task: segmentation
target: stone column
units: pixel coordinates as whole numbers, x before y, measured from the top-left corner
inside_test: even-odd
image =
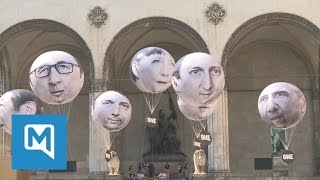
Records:
[[[288,176],[289,174],[288,168],[288,164],[283,161],[282,158],[281,154],[277,155],[275,155],[272,157],[273,169],[273,176]]]
[[[209,176],[231,176],[229,161],[229,143],[228,120],[228,107],[227,90],[225,89],[220,97],[215,103],[215,111],[211,117],[208,121],[208,130],[211,134],[213,139],[212,143],[208,147],[208,172]]]

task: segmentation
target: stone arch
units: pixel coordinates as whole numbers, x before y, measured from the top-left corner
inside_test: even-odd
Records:
[[[260,117],[257,112],[256,100],[250,100],[250,96],[259,96],[259,92],[266,86],[263,85],[276,81],[285,81],[296,82],[304,92],[309,105],[309,113],[305,115],[304,121],[308,125],[302,124],[303,128],[312,127],[310,131],[307,132],[305,137],[310,138],[308,144],[312,149],[309,154],[303,152],[298,150],[299,145],[295,145],[297,153],[301,153],[308,162],[314,164],[306,174],[300,169],[295,169],[297,174],[302,173],[301,175],[313,175],[319,171],[319,160],[313,161],[313,157],[319,157],[319,137],[317,132],[319,128],[319,124],[318,120],[319,114],[318,106],[319,96],[318,81],[319,71],[318,52],[310,50],[312,43],[308,44],[298,36],[308,35],[308,40],[313,39],[315,44],[319,44],[320,40],[320,29],[308,20],[296,15],[285,13],[270,13],[257,16],[249,20],[236,29],[225,45],[222,57],[222,65],[225,71],[227,80],[225,92],[227,97],[226,107],[229,111],[225,118],[229,121],[229,127],[228,131],[233,131],[234,123],[245,120],[247,125],[252,125],[247,129],[260,128],[262,134],[269,132],[266,126],[257,121]],[[290,68],[294,66],[293,64],[300,64],[301,70],[292,69],[293,76],[291,78],[289,72],[283,72],[278,69],[278,73],[274,76],[266,74],[267,70],[262,71],[259,75],[259,69],[249,68],[244,68],[250,66],[254,67],[254,61],[243,61],[243,64],[239,63],[235,63],[235,60],[242,60],[249,59],[254,50],[260,50],[266,54],[266,52],[279,51],[283,53],[291,54],[292,60],[292,64],[287,63]],[[236,159],[237,154],[232,144],[239,140],[235,136],[241,137],[241,139],[249,138],[246,136],[230,134],[229,142],[230,144],[230,162],[241,162],[245,163],[245,158]],[[246,96],[246,104],[252,108],[251,112],[247,109],[239,107],[239,111],[231,111],[236,108],[230,108],[238,101],[244,100],[239,95]],[[280,38],[275,33],[272,39],[269,33],[282,31],[287,33],[292,39],[292,41],[286,37]],[[259,134],[254,134],[255,138],[264,143],[269,144],[268,139]],[[238,168],[236,174],[243,170],[243,174],[250,173],[248,169],[244,168]],[[267,153],[269,145],[260,149],[260,154]],[[245,75],[241,74],[237,77],[233,72],[250,72]],[[301,137],[301,130],[298,129],[296,137]],[[273,64],[282,63],[270,60],[269,64]],[[235,171],[232,168],[238,165],[231,163],[231,171]],[[236,68],[230,68],[236,64],[239,71],[235,71]],[[254,150],[249,144],[246,148]],[[290,28],[295,28],[296,32],[291,31]],[[264,82],[259,85],[261,78]],[[237,117],[233,116],[234,113],[238,113]],[[248,132],[248,134],[255,133],[252,131]],[[259,40],[253,40],[255,36]],[[260,62],[267,64],[265,60]],[[271,31],[272,27],[277,30]],[[256,58],[256,63],[260,60]],[[238,130],[242,127],[238,125]],[[266,35],[268,30],[269,36]],[[241,57],[239,52],[242,52]],[[265,67],[270,69],[270,66]]]
[[[0,34],[0,49],[2,49],[5,45],[7,41],[16,36],[22,33],[26,33],[26,32],[35,30],[36,29],[40,29],[55,30],[63,33],[72,38],[81,48],[82,52],[84,52],[85,56],[88,61],[90,66],[88,70],[89,74],[89,81],[93,82],[94,76],[94,65],[92,57],[90,50],[86,44],[86,43],[78,33],[69,27],[59,22],[53,21],[54,20],[42,19],[31,19],[33,20],[29,20],[21,22],[10,27]],[[90,84],[88,88],[87,86],[87,92],[89,87],[91,88],[91,85]]]
[[[210,52],[203,38],[193,29],[188,25],[178,20],[166,17],[147,17],[133,22],[122,29],[118,33],[113,39],[107,49],[104,57],[103,78],[105,82],[111,82],[108,87],[120,91],[125,91],[124,94],[128,95],[129,99],[134,99],[134,103],[141,103],[135,105],[136,108],[131,121],[135,121],[135,124],[130,123],[125,131],[122,131],[119,139],[123,142],[133,142],[129,140],[124,140],[128,137],[134,128],[137,133],[139,133],[131,136],[143,136],[144,129],[139,128],[144,126],[144,113],[147,113],[145,107],[143,96],[138,96],[141,94],[133,84],[130,79],[128,71],[129,69],[131,57],[139,50],[145,47],[152,46],[160,47],[166,49],[173,56],[176,61],[184,55],[189,53],[198,51],[208,53]],[[121,152],[125,164],[126,161],[141,161],[140,156],[148,150],[148,148],[143,149],[144,145],[145,144],[141,143],[142,149],[136,149],[133,144],[131,151],[137,153],[137,157],[127,157],[126,152]],[[159,104],[167,104],[167,93],[163,93]],[[124,144],[116,143],[117,149],[126,149]],[[175,100],[175,95],[172,88],[168,89]],[[185,132],[181,121],[181,126],[182,132]],[[188,121],[185,126],[190,126]],[[127,82],[121,86],[121,82]],[[177,41],[170,40],[168,37]],[[188,157],[192,157],[191,153]],[[183,41],[186,43],[179,43]],[[192,162],[190,158],[190,163]]]
[[[46,19],[33,19],[20,22],[10,27],[0,34],[0,57],[7,59],[5,67],[7,72],[6,82],[11,83],[6,85],[6,90],[21,88],[30,89],[28,82],[28,76],[29,68],[35,58],[39,55],[50,50],[60,50],[68,52],[76,57],[80,62],[83,68],[85,75],[85,81],[81,92],[73,102],[69,107],[62,109],[63,113],[68,115],[68,127],[71,133],[68,133],[68,148],[69,160],[79,162],[77,166],[77,171],[79,170],[85,172],[89,172],[89,164],[87,164],[89,155],[89,119],[89,111],[88,107],[89,103],[89,94],[92,89],[92,83],[94,80],[94,65],[92,55],[85,41],[77,32],[66,25],[59,22]],[[46,113],[52,113],[52,110],[50,106],[45,104]],[[21,59],[17,54],[21,55]],[[66,112],[67,108],[70,112]],[[23,49],[18,48],[23,46]]]

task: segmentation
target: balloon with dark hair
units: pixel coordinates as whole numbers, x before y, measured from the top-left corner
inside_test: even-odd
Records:
[[[132,59],[129,71],[131,76],[132,81],[142,92],[151,93],[155,94],[163,92],[171,86],[171,79],[175,63],[175,62],[171,55],[165,50],[161,48],[157,47],[148,47],[143,49],[142,49],[135,54]]]
[[[93,120],[98,124],[112,132],[116,131],[120,131],[122,129],[127,126],[131,119],[132,107],[128,98],[118,92],[114,91],[106,91],[98,96],[95,100],[92,107],[92,112],[91,112]]]
[[[9,134],[11,134],[12,126],[12,115],[15,114],[31,114],[29,115],[38,114],[42,114],[43,112],[43,107],[40,100],[37,98],[33,92],[28,90],[22,89],[16,89],[7,92],[1,96],[0,101],[0,126]]]

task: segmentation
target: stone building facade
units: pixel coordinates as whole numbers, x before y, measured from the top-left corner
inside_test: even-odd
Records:
[[[113,145],[121,160],[121,173],[125,173],[131,164],[136,165],[142,160],[143,153],[149,151],[148,133],[145,127],[144,119],[149,112],[141,92],[132,84],[128,70],[131,58],[139,49],[149,46],[159,46],[170,52],[176,61],[184,55],[199,51],[213,54],[219,58],[226,74],[226,85],[222,95],[217,101],[215,111],[207,125],[214,139],[212,144],[207,147],[208,165],[207,170],[208,174],[219,176],[254,176],[258,173],[254,168],[254,158],[270,157],[271,150],[269,127],[261,120],[257,107],[257,99],[262,89],[273,82],[284,81],[293,83],[303,91],[307,101],[307,110],[302,122],[298,124],[289,147],[295,154],[296,160],[289,167],[289,176],[317,176],[320,170],[319,100],[320,34],[320,14],[318,10],[320,2],[315,0],[298,1],[300,0],[243,1],[227,0],[212,1],[208,0],[173,1],[167,0],[158,1],[142,0],[92,1],[88,0],[78,1],[31,0],[27,1],[16,1],[0,0],[0,52],[1,80],[0,89],[2,93],[12,89],[22,88],[29,89],[28,76],[29,69],[34,59],[39,55],[49,50],[62,50],[74,55],[85,69],[85,85],[79,96],[72,102],[68,123],[68,160],[77,161],[77,176],[99,176],[107,170],[104,154],[111,138],[108,132],[92,123],[90,115],[90,106],[95,96],[107,90],[115,90],[124,93],[133,103],[133,115],[130,123],[124,130],[120,131]],[[186,154],[188,164],[192,164],[193,147],[192,142],[194,136],[188,120],[179,112],[178,117],[179,129],[177,134],[180,138],[182,151]],[[167,96],[163,95],[156,109],[168,109]],[[46,107],[48,114],[51,107]],[[169,92],[175,92],[170,87]]]

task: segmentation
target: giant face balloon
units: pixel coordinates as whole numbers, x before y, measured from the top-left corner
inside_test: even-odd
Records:
[[[179,97],[185,102],[200,105],[207,104],[205,105],[211,104],[215,101],[222,92],[225,84],[224,72],[221,66],[216,58],[211,55],[204,53],[198,52],[189,54],[183,57],[176,63],[174,72],[172,80],[173,87]]]
[[[12,115],[15,114],[40,114],[43,112],[43,108],[40,101],[34,94],[34,93],[28,90],[22,89],[17,89],[6,92],[4,95],[1,96],[0,101],[0,125],[4,130],[6,132],[11,135],[12,125]]]
[[[61,51],[50,51],[40,55],[33,63],[30,69],[29,79],[30,85],[33,91],[40,99],[49,104],[62,104],[67,103],[73,100],[79,93],[83,85],[84,79],[84,73],[82,68],[80,64],[76,58],[69,54],[65,52]]]
[[[178,98],[178,106],[182,114],[186,117],[191,120],[200,121],[207,119],[214,111],[214,103],[206,105],[197,105],[184,102],[181,98]]]
[[[172,57],[166,50],[156,47],[147,47],[137,52],[132,59],[130,68],[131,76],[133,82],[141,91],[149,93],[160,93],[168,89],[171,85],[171,79],[175,63]]]
[[[269,85],[262,91],[259,97],[258,102],[258,106],[259,112],[263,120],[273,127],[276,128],[280,128],[284,129],[286,128],[290,128],[298,124],[302,119],[305,113],[306,109],[306,103],[305,98],[302,92],[295,86],[289,83],[283,82],[278,82]]]
[[[103,93],[97,97],[92,108],[92,116],[93,120],[103,127],[111,131],[118,131],[122,129],[127,126],[131,119],[132,107],[127,97],[117,92],[113,91],[108,91]]]

